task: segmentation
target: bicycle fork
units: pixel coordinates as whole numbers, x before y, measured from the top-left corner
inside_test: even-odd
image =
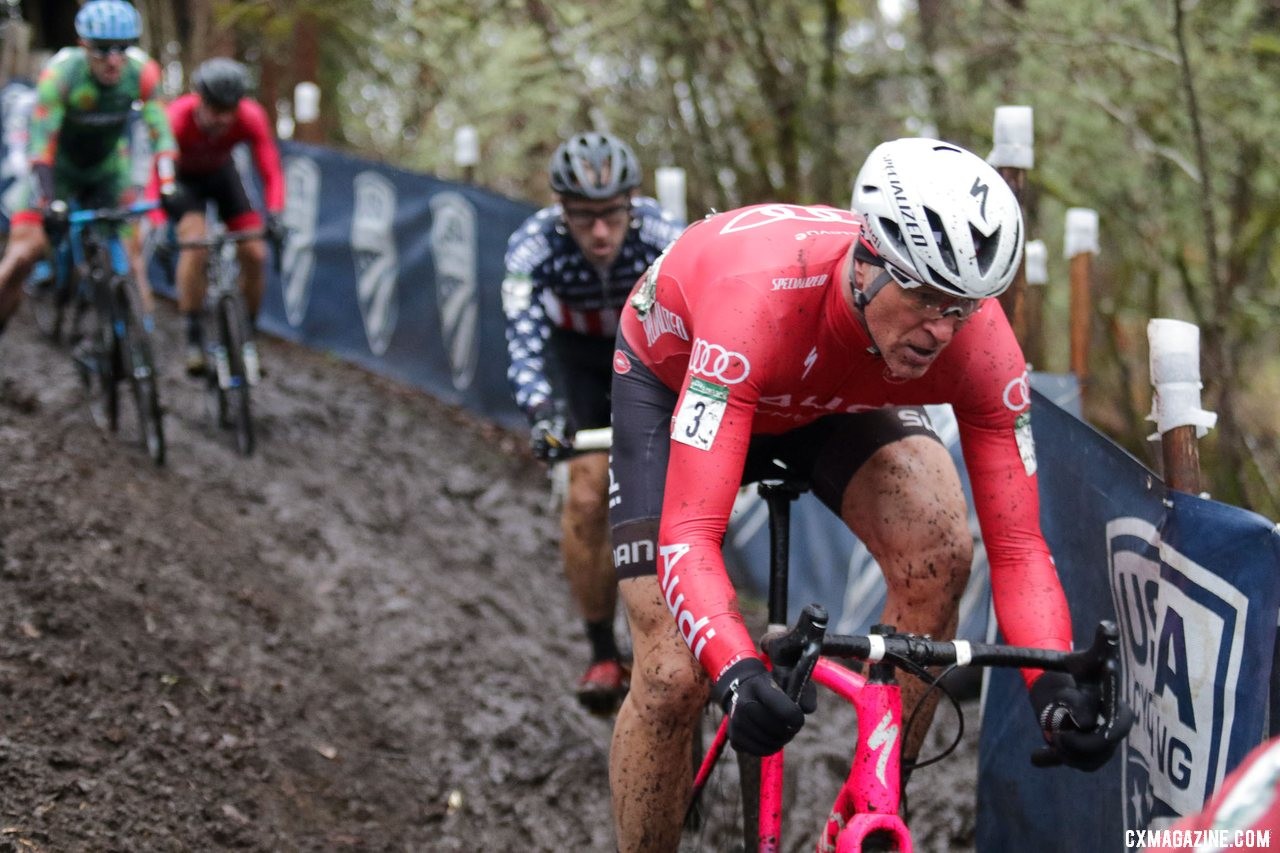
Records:
[[[817,847],[818,853],[861,853],[868,838],[873,837],[880,843],[889,842],[893,848],[879,846],[875,849],[895,849],[904,853],[913,851],[911,838],[898,812],[900,804],[902,727],[901,693],[891,664],[871,664],[867,678],[821,658],[814,675],[815,680],[850,701],[856,708],[859,736],[853,755],[853,769],[837,797]]]

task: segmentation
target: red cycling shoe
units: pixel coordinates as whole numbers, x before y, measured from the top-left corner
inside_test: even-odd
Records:
[[[586,708],[594,713],[608,714],[616,711],[629,688],[630,669],[616,659],[594,662],[579,679],[576,692],[579,702]]]

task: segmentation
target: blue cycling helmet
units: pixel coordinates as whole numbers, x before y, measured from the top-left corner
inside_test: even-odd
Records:
[[[136,41],[141,35],[141,20],[138,12],[133,5],[123,0],[91,0],[80,9],[75,19],[75,26],[78,37],[88,41]]]

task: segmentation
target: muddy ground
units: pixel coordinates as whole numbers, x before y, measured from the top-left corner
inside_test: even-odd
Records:
[[[607,757],[611,722],[583,712],[568,693],[586,650],[559,573],[547,474],[524,450],[524,436],[505,433],[414,391],[298,346],[266,340],[263,357],[270,374],[254,395],[259,451],[245,460],[206,416],[200,387],[180,374],[176,315],[166,303],[159,311],[169,463],[156,470],[134,442],[131,419],[115,437],[94,427],[69,357],[38,338],[25,307],[0,341],[0,851],[260,850],[265,851],[608,851],[614,849],[607,793]],[[958,756],[912,780],[912,820],[920,851],[972,849],[977,710],[968,704],[968,734]],[[795,810],[785,849],[806,850],[847,762],[849,718],[826,701],[794,750],[810,807]]]

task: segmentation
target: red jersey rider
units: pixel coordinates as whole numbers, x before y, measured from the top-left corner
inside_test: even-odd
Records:
[[[204,237],[206,200],[216,203],[217,214],[231,231],[250,230],[264,226],[263,217],[252,208],[231,153],[238,144],[246,143],[262,182],[267,234],[278,243],[284,237],[281,217],[285,202],[285,187],[278,148],[264,107],[247,97],[248,77],[243,65],[233,60],[219,57],[204,62],[192,77],[193,92],[179,97],[169,104],[168,114],[178,146],[176,198],[166,206],[180,242]],[[177,264],[178,308],[184,317],[187,333],[186,367],[189,374],[200,375],[205,369],[201,314],[206,286],[204,250],[183,250]],[[265,241],[258,239],[236,243],[246,307],[255,327],[264,289]]]
[[[740,483],[777,474],[777,459],[846,522],[876,557],[889,589],[882,621],[909,632],[951,637],[974,550],[959,475],[921,407],[946,402],[954,408],[990,564],[997,616],[1010,643],[1068,649],[1072,638],[1068,607],[1040,528],[1025,361],[995,296],[1007,288],[1019,264],[1024,238],[1018,203],[1001,176],[973,153],[933,139],[903,139],[876,147],[857,176],[853,213],[833,208],[763,205],[721,213],[690,227],[645,274],[624,313],[614,366],[611,522],[621,596],[627,606],[635,653],[632,685],[615,727],[610,772],[619,850],[674,850],[686,804],[691,732],[709,689],[730,715],[730,739],[737,749],[760,755],[776,752],[800,729],[806,712],[775,685],[742,621],[720,548]],[[1095,733],[1096,699],[1066,676],[1026,672],[1035,711],[1049,741],[1068,765],[1092,769],[1107,761],[1127,723],[1107,738]],[[904,757],[915,758],[926,726],[905,737]],[[904,683],[904,707],[913,707],[924,686]]]

